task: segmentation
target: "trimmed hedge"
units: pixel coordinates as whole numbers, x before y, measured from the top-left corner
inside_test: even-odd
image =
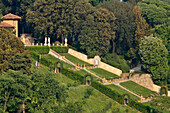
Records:
[[[92,83],[92,87],[93,87],[106,95],[116,101],[120,103],[122,102],[122,94],[121,96],[118,92],[114,91],[111,89],[100,83],[96,81],[93,81]]]
[[[83,85],[83,78],[85,77],[75,71],[69,69],[63,68],[61,71],[61,73],[68,77],[69,78],[75,80],[79,80]]]
[[[33,51],[39,54],[48,54],[49,52],[49,48],[50,50],[49,46],[29,46],[31,47],[26,47],[25,49],[30,51],[31,53]]]
[[[68,51],[69,47],[59,46],[51,46],[50,48],[56,52],[59,53],[68,53]]]
[[[39,59],[39,54],[33,51],[30,51],[30,54],[32,58],[38,61]]]

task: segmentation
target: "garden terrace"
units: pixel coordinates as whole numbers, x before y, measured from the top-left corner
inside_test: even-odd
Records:
[[[111,78],[111,77],[114,78],[118,78],[120,77],[116,75],[103,69],[99,68],[96,68],[92,69],[88,69],[88,70],[97,75],[100,77],[104,78],[104,76],[106,80],[107,78],[107,80]]]
[[[125,94],[129,94],[131,99],[138,99],[140,98],[136,96],[129,92],[125,90],[120,87],[113,84],[109,85],[107,85],[107,87],[113,90],[118,92],[118,93],[122,95]]]
[[[141,95],[142,93],[143,97],[146,97],[152,94],[157,93],[155,92],[150,90],[132,81],[128,81],[126,82],[120,83],[120,85],[126,88],[139,95]]]
[[[83,67],[85,63],[85,66],[92,66],[92,64],[87,63],[71,55],[67,53],[58,53],[62,56],[66,56],[64,57],[69,60],[75,64],[78,65],[79,63],[79,66],[83,65]]]

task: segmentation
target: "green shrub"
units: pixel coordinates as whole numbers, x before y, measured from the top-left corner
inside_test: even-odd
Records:
[[[105,55],[105,57],[101,58],[102,61],[112,66],[122,70],[124,72],[122,73],[129,72],[130,69],[126,61],[123,56],[122,56],[115,54],[109,54]]]
[[[33,51],[39,54],[48,54],[49,52],[49,46],[29,46],[31,47],[26,47],[25,49],[30,51],[31,53]]]
[[[50,48],[56,52],[59,53],[68,53],[68,51],[69,47],[59,46],[51,46]]]
[[[79,80],[81,83],[82,85],[83,83],[83,79],[84,77],[80,74],[75,71],[69,69],[63,68],[61,71],[61,73],[70,78],[71,79],[75,80]]]
[[[39,59],[39,54],[33,51],[31,51],[30,54],[32,58],[38,61]]]

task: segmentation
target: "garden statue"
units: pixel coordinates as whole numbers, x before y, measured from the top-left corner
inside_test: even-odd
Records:
[[[44,46],[48,45],[47,44],[47,37],[45,37],[45,41]]]
[[[65,42],[64,46],[67,46],[67,38],[65,38]]]
[[[97,54],[94,58],[94,66],[98,66],[101,59],[100,58]]]

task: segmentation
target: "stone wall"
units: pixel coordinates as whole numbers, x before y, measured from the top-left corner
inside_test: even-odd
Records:
[[[138,74],[134,74],[130,79],[131,80],[134,82],[136,82],[136,83],[149,89],[158,93],[160,93],[160,91],[161,87],[157,85],[154,84],[151,78],[151,75],[149,74],[141,74],[143,75]],[[170,91],[168,91],[168,96],[170,96]]]
[[[142,86],[143,86],[151,90],[153,90],[153,84],[154,86],[152,79],[151,80],[151,75],[149,74],[145,74],[139,75],[141,74],[134,74],[134,75],[130,77],[130,81],[131,80]]]
[[[92,58],[88,59],[87,55],[81,53],[69,48],[68,53],[77,58],[81,60],[90,64],[94,64],[94,58]],[[99,66],[98,67],[110,72],[115,74],[119,76],[122,74],[122,70],[119,69],[109,65],[103,62],[99,62]]]

